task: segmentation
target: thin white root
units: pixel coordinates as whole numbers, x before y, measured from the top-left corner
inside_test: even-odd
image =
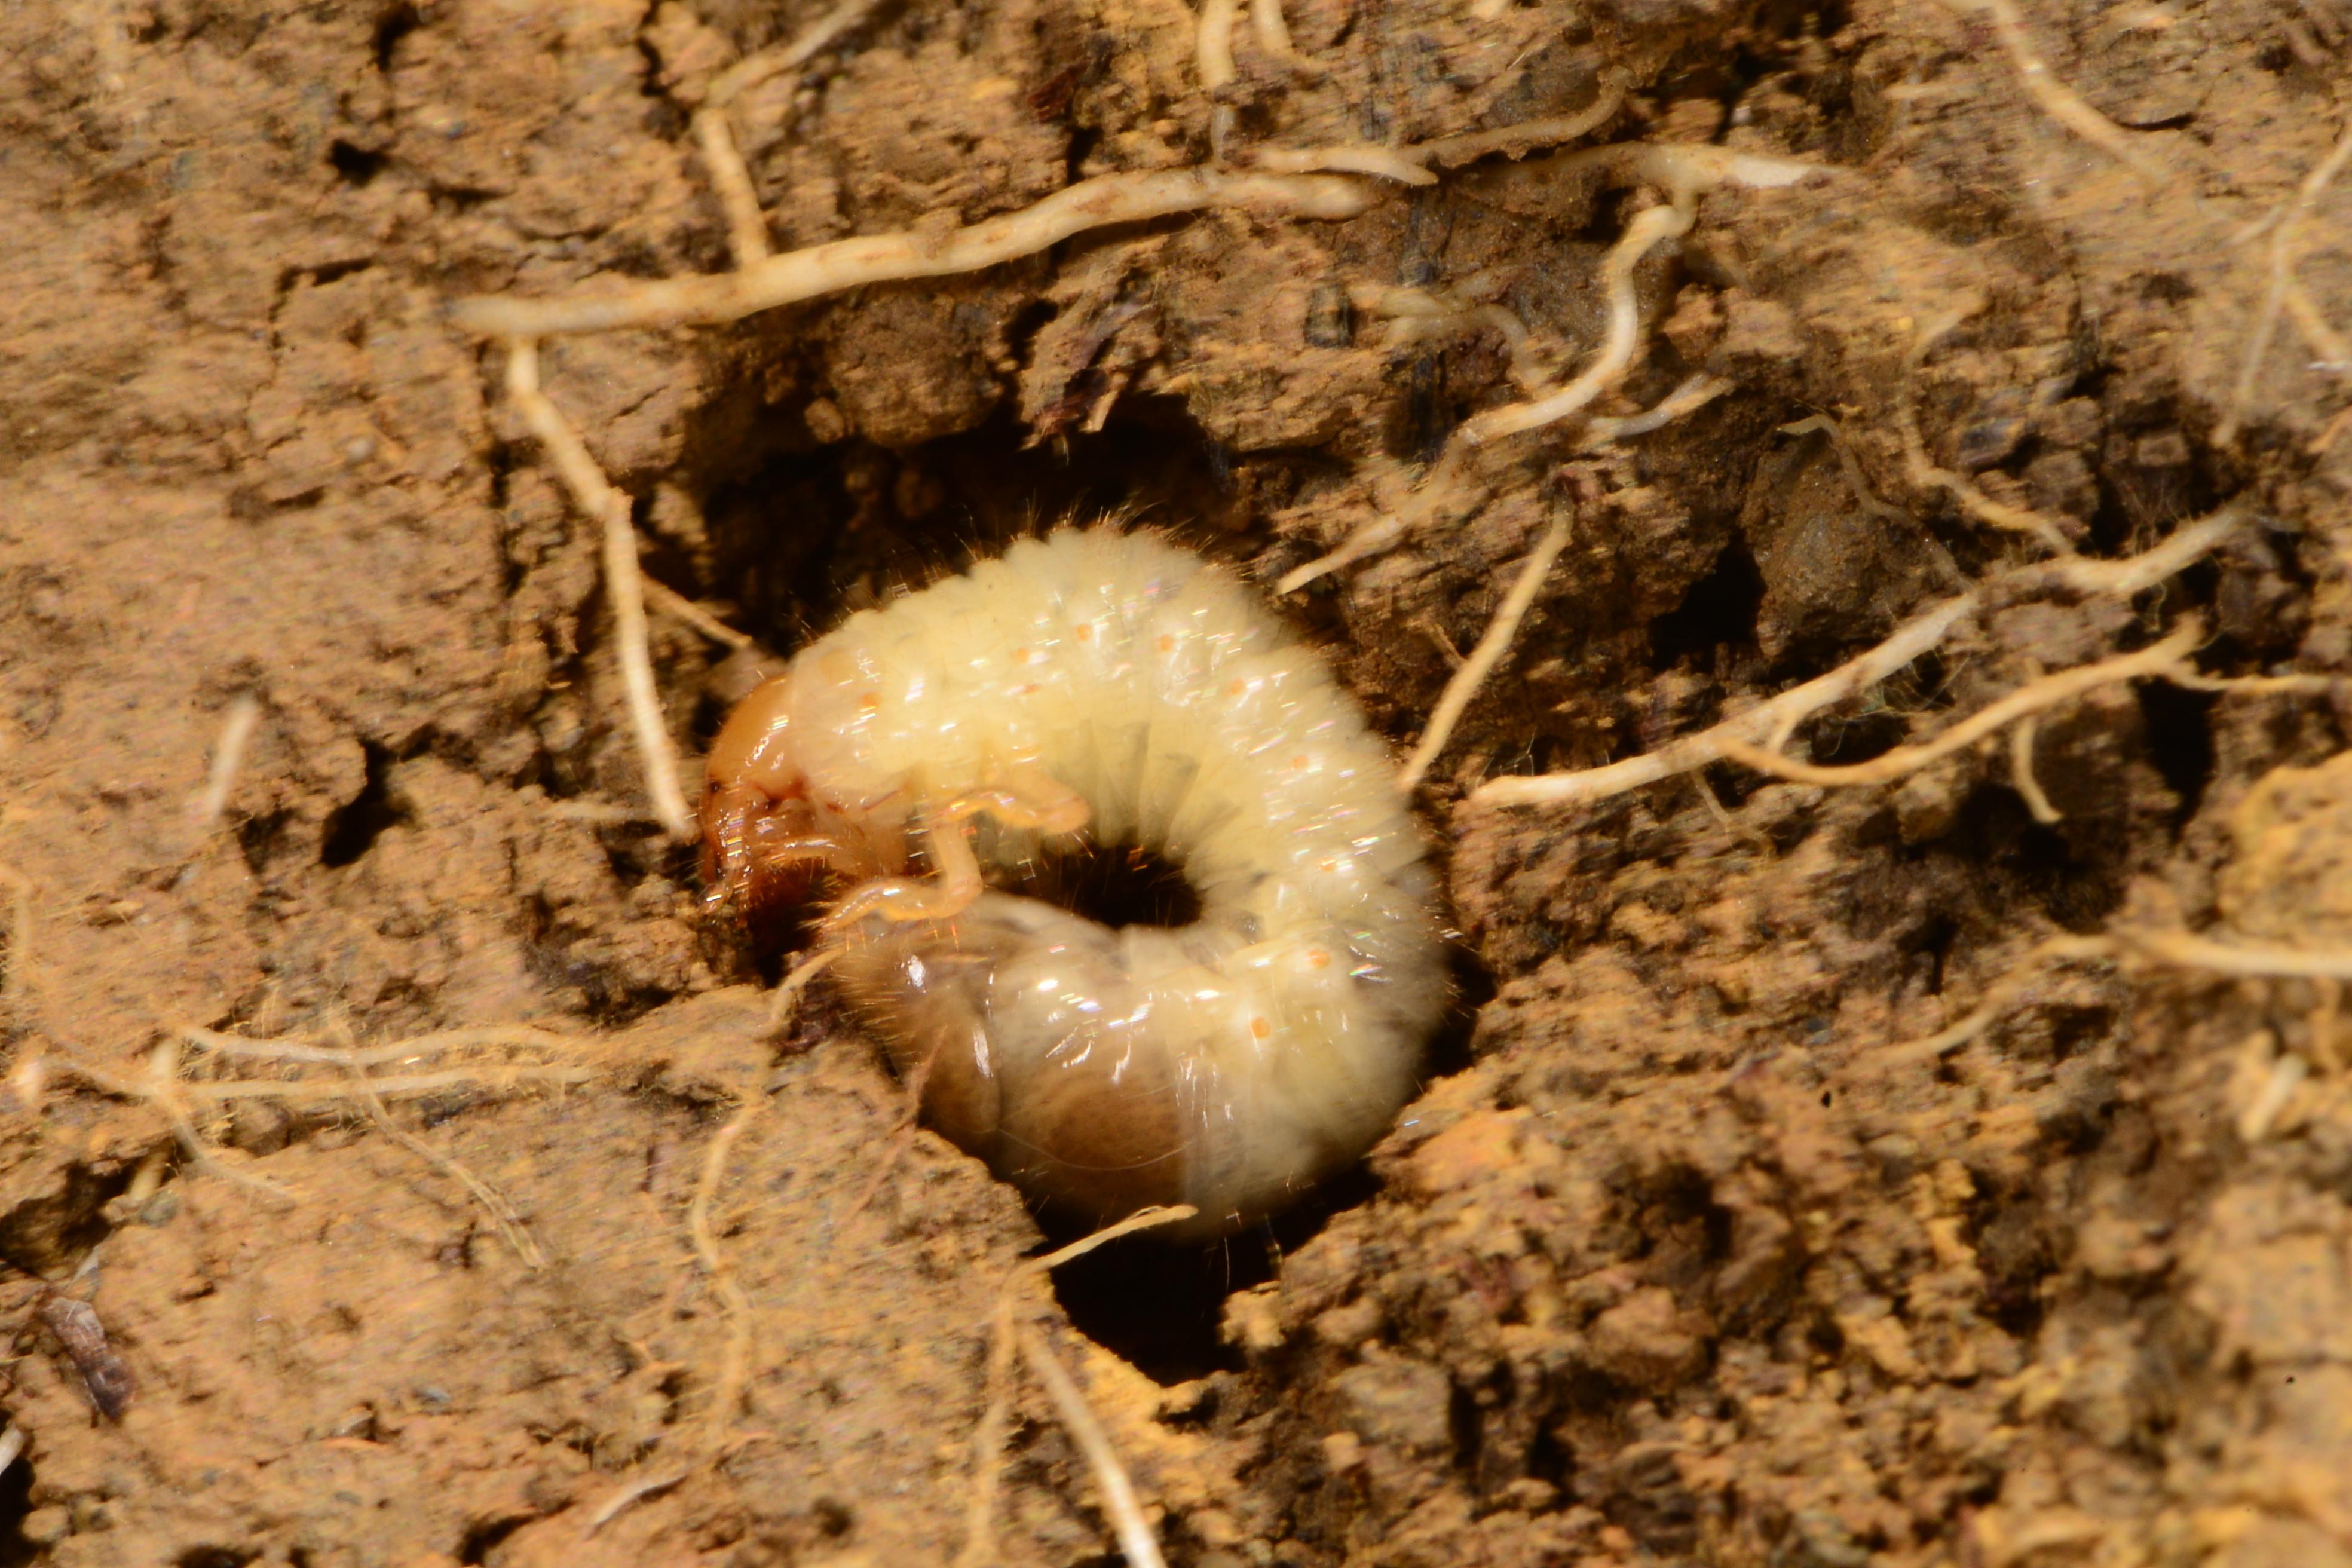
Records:
[[[1276,592],[1286,595],[1393,544],[1427,519],[1451,491],[1450,480],[1466,468],[1467,454],[1481,442],[1561,419],[1587,405],[1622,376],[1633,353],[1639,332],[1639,308],[1630,282],[1633,268],[1651,247],[1689,228],[1698,192],[1726,184],[1761,189],[1790,186],[1812,176],[1839,173],[1831,166],[1738,153],[1707,145],[1633,143],[1586,149],[1560,155],[1551,165],[1563,174],[1587,173],[1621,182],[1648,182],[1672,192],[1673,203],[1638,215],[1603,261],[1602,275],[1610,298],[1611,320],[1601,353],[1577,381],[1540,398],[1490,410],[1465,422],[1454,435],[1408,506],[1370,521],[1333,551],[1290,572],[1276,583]],[[1603,439],[1636,431],[1619,424]],[[1691,384],[1687,383],[1666,401],[1673,404]]]
[[[1054,1353],[1044,1334],[1033,1325],[1023,1324],[1018,1331],[1022,1352],[1045,1388],[1063,1423],[1089,1466],[1126,1562],[1133,1568],[1164,1568],[1164,1560],[1119,1458],[1073,1378]]]
[[[1612,120],[1622,109],[1630,75],[1615,67],[1602,72],[1597,101],[1575,115],[1537,119],[1505,127],[1392,148],[1362,144],[1348,144],[1306,149],[1259,149],[1255,155],[1259,166],[1281,172],[1306,173],[1325,170],[1370,174],[1420,186],[1437,183],[1428,165],[1452,168],[1499,153],[1517,159],[1537,149],[1576,140]],[[1719,167],[1699,177],[1700,184],[1717,183],[1734,169],[1764,174],[1763,184],[1787,183],[1773,166],[1785,161],[1731,156],[1718,160]],[[1647,163],[1617,156],[1610,161],[1618,165],[1652,167],[1669,171],[1676,180],[1689,180],[1693,165],[1687,159]]]
[[[2284,306],[2304,337],[2307,346],[2318,356],[2310,368],[2339,376],[2352,372],[2352,341],[2326,320],[2298,278],[2291,276],[2284,293]]]
[[[834,962],[843,950],[837,947],[822,950],[799,962],[779,984],[772,998],[767,1026],[769,1037],[779,1036],[790,1027],[801,997],[812,981]]]
[[[983,1384],[985,1392],[982,1415],[974,1429],[972,1469],[968,1488],[964,1542],[952,1568],[984,1568],[998,1559],[992,1525],[996,1500],[1001,1485],[1003,1444],[1012,1405],[1012,1371],[1016,1347],[1012,1311],[1012,1284],[1009,1279],[992,1315],[989,1354]]]
[[[1297,69],[1316,72],[1320,69],[1297,51],[1286,24],[1280,0],[1251,0],[1251,14],[1254,30],[1259,47],[1271,58],[1280,60]]]
[[[716,618],[698,604],[650,576],[640,579],[646,607],[675,619],[709,639],[739,652],[755,647],[758,640]]]
[[[220,1160],[200,1134],[188,1110],[178,1077],[179,1058],[176,1042],[168,1038],[156,1044],[148,1059],[148,1069],[142,1082],[126,1086],[128,1092],[150,1104],[164,1117],[192,1165],[230,1184],[242,1187],[289,1208],[300,1206],[300,1196],[280,1184],[235,1168]],[[86,1079],[93,1078],[89,1070],[66,1058]]]
[[[1873,515],[1892,521],[1908,521],[1903,510],[1883,500],[1869,488],[1843,426],[1826,415],[1818,415],[1778,427],[1780,434],[1795,436],[1819,432],[1828,437],[1839,459],[1843,477],[1858,502]]]
[[[1127,1236],[1192,1218],[1198,1212],[1192,1205],[1149,1206],[1041,1258],[1024,1261],[1017,1271],[1023,1281],[1039,1279],[1062,1266]]]
[[[1195,53],[1196,68],[1202,88],[1212,95],[1233,81],[1238,75],[1232,47],[1232,35],[1238,11],[1239,0],[1202,0],[1197,21]]]
[[[583,1540],[593,1537],[604,1525],[638,1502],[675,1488],[683,1482],[690,1472],[684,1468],[668,1473],[641,1478],[618,1489],[591,1514],[583,1535]]]
[[[1517,316],[1500,304],[1464,299],[1459,291],[1441,291],[1410,287],[1361,284],[1349,289],[1350,303],[1359,310],[1390,322],[1381,345],[1393,351],[1431,338],[1491,331],[1502,338],[1510,355],[1513,379],[1525,393],[1535,394],[1548,379],[1533,356],[1528,331]]]
[[[1009,1421],[1013,1394],[1011,1375],[1017,1343],[1018,1314],[1025,1289],[1056,1268],[1126,1235],[1192,1217],[1197,1211],[1190,1205],[1147,1208],[1040,1258],[1025,1260],[1010,1270],[999,1290],[991,1316],[991,1336],[982,1414],[974,1430],[972,1468],[967,1506],[965,1542],[955,1560],[954,1568],[982,1568],[997,1559],[993,1528],[994,1507],[1001,1482],[1004,1433]]]
[[[2136,954],[2155,963],[2246,979],[2294,979],[2343,982],[2352,979],[2352,949],[2296,949],[2272,944],[2218,941],[2184,931],[2120,932],[2116,937]]]
[[[290,1206],[302,1201],[299,1193],[223,1162],[202,1138],[189,1106],[219,1107],[244,1100],[268,1100],[290,1106],[337,1104],[362,1109],[394,1142],[459,1183],[490,1216],[518,1257],[534,1270],[545,1265],[545,1255],[509,1200],[464,1165],[396,1126],[386,1110],[386,1100],[449,1091],[584,1082],[597,1076],[591,1068],[539,1064],[473,1064],[435,1072],[373,1076],[365,1069],[391,1063],[420,1062],[456,1052],[499,1048],[585,1051],[592,1043],[527,1026],[444,1030],[367,1047],[323,1045],[306,1040],[250,1038],[179,1023],[149,1055],[145,1072],[134,1079],[84,1062],[67,1050],[57,1053],[57,1065],[104,1092],[149,1105],[165,1120],[191,1163],[200,1170]],[[183,1042],[217,1057],[339,1068],[342,1074],[323,1079],[182,1079],[180,1074]],[[39,1058],[34,1067],[45,1072],[48,1058]]]
[[[228,705],[214,751],[205,790],[191,808],[191,819],[199,829],[208,830],[218,823],[226,809],[247,750],[261,713],[257,700],[248,693],[240,695]]]
[[[2272,1064],[2260,1089],[2241,1113],[2235,1129],[2242,1142],[2250,1146],[2264,1140],[2309,1072],[2308,1065],[2301,1056],[2291,1053],[2283,1055]]]
[[[1595,103],[1573,115],[1538,119],[1506,127],[1433,140],[1403,149],[1402,154],[1418,163],[1453,167],[1499,153],[1516,159],[1536,149],[1571,141],[1593,132],[1615,117],[1622,106],[1631,75],[1618,67],[1602,70]]]
[[[380,1131],[407,1152],[458,1183],[490,1216],[507,1244],[529,1269],[536,1272],[546,1265],[546,1258],[524,1219],[504,1194],[454,1157],[435,1149],[421,1139],[398,1127],[366,1076],[356,1068],[352,1068],[353,1096],[363,1105]]]
[[[710,1140],[688,1210],[688,1234],[695,1255],[710,1279],[729,1326],[709,1415],[713,1447],[722,1440],[738,1410],[755,1350],[756,1323],[750,1300],[720,1247],[710,1217],[733,1146],[765,1105],[765,1096],[754,1092]],[[810,982],[837,956],[837,949],[814,954],[796,964],[778,986],[769,1012],[771,1035],[788,1028],[795,1005]]]
[[[28,1443],[29,1430],[19,1423],[10,1426],[4,1434],[0,1434],[0,1476],[4,1474],[20,1458]]]
[[[2187,670],[2168,676],[2169,682],[2184,689],[2226,695],[2325,694],[2336,690],[2352,677],[2308,674],[2244,677],[2208,677]]]
[[[1896,748],[1864,763],[1844,766],[1823,766],[1796,760],[1768,748],[1728,738],[1721,742],[1724,758],[1787,781],[1819,786],[1866,785],[1894,782],[1970,746],[2020,719],[2048,710],[2099,687],[2168,673],[2178,668],[2203,638],[2204,627],[2191,616],[2169,637],[2149,647],[2083,667],[2059,671],[2034,680],[1927,742]]]
[[[1276,595],[1288,595],[1368,556],[1383,551],[1406,534],[1409,520],[1404,513],[1382,516],[1350,535],[1339,547],[1293,570],[1276,581]]]
[[[1989,496],[1964,476],[1934,464],[1927,456],[1916,413],[1917,374],[1934,346],[1964,321],[1984,307],[1983,300],[1977,297],[1922,327],[1904,362],[1895,412],[1906,458],[1906,470],[1913,483],[1924,489],[1939,489],[1950,493],[1969,515],[1993,527],[2035,538],[2058,556],[2074,554],[2074,547],[2057,522],[2033,510],[2010,506]]]
[[[1403,504],[1360,527],[1334,550],[1287,573],[1275,584],[1277,595],[1287,595],[1365,557],[1383,551],[1426,521],[1451,497],[1457,497],[1475,510],[1492,490],[1481,483],[1465,493],[1455,487],[1468,477],[1469,447],[1451,442]]]
[[[1140,222],[1214,206],[1236,206],[1283,216],[1334,220],[1358,216],[1375,199],[1370,187],[1342,176],[1232,174],[1187,170],[1105,175],[1077,183],[1017,212],[942,233],[914,231],[852,237],[782,254],[735,272],[641,283],[625,288],[536,300],[483,295],[453,302],[450,320],[463,330],[488,336],[517,338],[733,321],[756,312],[871,283],[951,276],[1032,255],[1095,227]]]
[[[731,258],[739,269],[763,261],[771,255],[766,217],[722,107],[707,105],[693,115],[692,128],[728,226]]]
[[[604,576],[615,616],[618,657],[649,798],[657,819],[673,837],[690,840],[697,832],[696,819],[685,798],[652,665],[642,588],[637,540],[627,498],[608,488],[602,515]]]
[[[632,722],[650,803],[664,829],[681,840],[694,837],[697,825],[679,785],[677,768],[653,670],[647,637],[637,544],[629,499],[609,484],[583,441],[540,387],[538,343],[525,338],[509,344],[508,390],[512,400],[554,464],[581,510],[602,525],[604,576],[616,622],[616,646]]]
[[[2038,719],[2030,715],[2019,721],[2011,732],[2010,756],[2012,786],[2022,799],[2033,819],[2043,826],[2052,826],[2062,820],[2062,816],[2041,786],[2033,768],[2033,750],[2038,730]]]
[[[365,1067],[425,1060],[457,1051],[525,1048],[581,1053],[593,1048],[592,1041],[528,1026],[474,1027],[437,1031],[367,1047],[325,1046],[300,1039],[259,1039],[176,1023],[173,1031],[194,1045],[225,1055],[250,1058],[352,1067]]]
[[[29,878],[9,866],[0,863],[0,886],[7,889],[9,912],[5,945],[0,945],[0,1019],[16,1026],[26,1022],[25,1005],[29,994],[34,970],[33,909],[33,885]]]
[[[709,1216],[733,1145],[765,1106],[764,1096],[754,1093],[723,1126],[709,1143],[688,1215],[689,1235],[695,1254],[709,1276],[728,1321],[728,1335],[709,1414],[714,1446],[722,1437],[736,1415],[753,1348],[755,1327],[750,1300],[719,1246]]]
[[[1563,175],[1591,172],[1622,184],[1650,184],[1673,192],[1678,203],[1713,187],[1727,185],[1754,189],[1786,188],[1811,177],[1842,174],[1838,166],[1735,151],[1707,144],[1626,142],[1580,150],[1558,156],[1548,166]]]
[[[1571,383],[1545,396],[1486,411],[1463,423],[1460,439],[1475,446],[1557,422],[1585,407],[1619,381],[1631,364],[1640,340],[1640,310],[1633,282],[1634,269],[1652,249],[1679,237],[1690,228],[1696,214],[1685,205],[1666,205],[1647,208],[1633,218],[1601,265],[1601,281],[1609,301],[1609,323],[1601,349],[1589,367]]]
[[[1413,752],[1398,777],[1398,789],[1410,795],[1443,750],[1469,703],[1507,650],[1549,573],[1570,536],[1566,519],[1554,520],[1526,559],[1515,583],[1475,647],[1450,679]]]
[[[2137,555],[2106,561],[2078,556],[2018,568],[2010,577],[2021,585],[2050,584],[2085,596],[2129,597],[2166,581],[2201,558],[2245,522],[2248,510],[2245,502],[2233,499],[2202,519],[2178,528],[2165,540]]]
[[[1892,1062],[1940,1058],[1977,1039],[2017,1005],[2047,964],[2061,962],[2101,962],[2115,958],[2117,943],[2107,938],[2064,935],[2050,939],[2038,945],[1986,990],[1976,1009],[1936,1035],[1885,1047],[1879,1054],[1880,1059]]]
[[[2172,175],[2131,142],[2127,132],[2088,104],[2057,79],[2032,44],[2013,0],[1942,0],[1948,8],[1988,16],[2029,97],[2058,124],[2095,145],[2158,190],[2171,184]]]
[[[543,1064],[473,1064],[436,1072],[365,1076],[362,1069],[396,1062],[418,1062],[457,1051],[499,1048],[587,1051],[592,1043],[527,1026],[475,1028],[441,1031],[369,1047],[329,1047],[304,1040],[254,1039],[175,1023],[170,1029],[175,1038],[220,1056],[341,1068],[351,1073],[366,1094],[383,1100],[411,1098],[457,1089],[493,1089],[586,1082],[597,1076],[593,1068]],[[247,1100],[269,1100],[290,1105],[349,1103],[361,1098],[352,1082],[295,1079],[205,1080],[157,1079],[155,1057],[144,1080],[131,1080],[60,1052],[60,1062],[66,1068],[103,1091],[153,1103],[184,1120],[186,1102],[218,1106]],[[176,1075],[176,1053],[169,1064]],[[184,1136],[194,1136],[191,1122]]]
[[[2294,268],[2299,258],[2294,248],[2302,226],[2326,190],[2352,157],[2352,128],[2348,128],[2331,152],[2309,171],[2270,228],[2268,285],[2246,345],[2225,416],[2214,432],[2217,443],[2232,446],[2273,338],[2278,316],[2293,296],[2304,305],[2297,319],[2308,337],[2317,328],[2323,359],[2352,358],[2342,339],[2326,324],[2296,284]]]
[[[1835,669],[1759,704],[1706,731],[1669,743],[1659,750],[1596,769],[1544,775],[1490,779],[1472,793],[1468,803],[1480,805],[1556,805],[1603,799],[1730,758],[1735,746],[1776,754],[1805,719],[1892,676],[1941,643],[1953,628],[1981,608],[1985,588],[1948,598],[1911,618],[1883,642]],[[2244,508],[2233,501],[2136,557],[2116,561],[2070,559],[2018,568],[2004,580],[2019,588],[2056,587],[2090,596],[2129,596],[2167,579],[2210,550],[2244,521]]]
[[[878,0],[846,0],[787,44],[749,56],[713,79],[693,120],[693,131],[726,219],[733,260],[738,268],[765,260],[771,253],[766,219],[726,112],[730,104],[743,92],[787,72],[795,71],[863,20],[873,10]]]
[[[1622,439],[1650,434],[1710,403],[1733,388],[1735,383],[1700,372],[1682,382],[1649,410],[1629,416],[1596,416],[1587,422],[1580,439],[1580,447],[1590,449],[1612,444]]]
[[[1981,1037],[2024,997],[2046,965],[2067,962],[2112,962],[2186,969],[2237,979],[2298,979],[2334,986],[2352,979],[2352,949],[2297,949],[2206,937],[2183,931],[2119,930],[2097,936],[2061,935],[2038,944],[1984,992],[1979,1005],[1961,1019],[1935,1035],[1885,1047],[1878,1055],[1883,1061],[1939,1058]],[[2323,1047],[2323,1057],[2333,1054],[2332,1042]]]
[[[369,1080],[372,1090],[388,1100],[425,1096],[457,1089],[502,1089],[530,1086],[572,1086],[591,1081],[600,1075],[587,1068],[521,1066],[472,1068],[426,1074],[388,1076]],[[240,1100],[270,1099],[296,1105],[330,1103],[350,1100],[350,1090],[329,1083],[258,1080],[255,1081],[194,1082],[180,1085],[180,1092],[188,1099],[204,1103],[226,1103]]]
[[[845,0],[788,43],[745,58],[716,78],[706,94],[705,103],[722,108],[744,92],[786,72],[798,69],[864,20],[877,6],[880,0]]]
[[[1275,173],[1307,174],[1323,171],[1371,175],[1412,185],[1433,185],[1439,179],[1412,158],[1410,151],[1368,143],[1341,143],[1305,149],[1261,148],[1255,153],[1257,166]]]
[[[545,802],[543,809],[551,816],[603,826],[661,825],[646,808],[583,798],[562,798]]]
[[[1645,754],[1583,772],[1488,780],[1469,797],[1479,805],[1561,804],[1604,798],[1708,765],[1726,757],[1725,742],[1790,731],[1811,714],[1887,679],[1940,644],[1952,627],[1979,608],[1978,595],[1970,593],[1941,603],[1906,623],[1887,639],[1847,664],[1706,731]]]

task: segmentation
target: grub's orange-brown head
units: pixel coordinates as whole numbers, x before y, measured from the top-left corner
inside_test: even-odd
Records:
[[[715,741],[708,761],[700,808],[702,876],[707,907],[733,910],[753,931],[791,932],[811,926],[820,905],[840,889],[904,870],[907,858],[904,832],[838,806],[814,786],[797,754],[793,714],[794,684],[789,672],[762,683],[734,708]]]

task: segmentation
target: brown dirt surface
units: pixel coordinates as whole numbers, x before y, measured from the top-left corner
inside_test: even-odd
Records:
[[[1480,783],[1635,758],[1835,668],[1926,607],[2042,553],[1939,484],[2046,516],[2085,557],[2127,556],[2231,500],[2246,521],[2206,558],[2131,601],[2006,587],[1930,655],[1800,729],[1789,754],[1849,765],[2199,616],[2203,675],[2352,677],[2352,178],[2308,185],[2352,117],[2352,7],[2343,0],[2020,0],[2024,39],[2095,118],[2063,123],[1974,0],[1288,0],[1289,61],[1238,17],[1234,80],[1204,91],[1182,0],[901,0],[728,108],[778,250],[898,228],[940,236],[1102,174],[1250,163],[1269,148],[1414,143],[1624,100],[1583,142],[1701,142],[1832,167],[1791,185],[1704,191],[1690,232],[1635,268],[1641,351],[1596,412],[1633,415],[1701,372],[1730,390],[1654,432],[1597,444],[1574,422],[1465,451],[1461,421],[1587,364],[1608,327],[1602,259],[1650,192],[1551,150],[1471,161],[1334,223],[1225,209],[1096,233],[974,275],[866,288],[716,327],[551,338],[543,384],[636,508],[648,574],[773,647],[1069,508],[1129,507],[1271,584],[1386,514],[1402,537],[1285,600],[1402,750],[1555,516],[1572,540],[1422,791],[1462,932],[1463,1018],[1392,1135],[1308,1212],[1205,1255],[1130,1238],[1021,1300],[1075,1369],[1173,1563],[1208,1568],[1465,1565],[2352,1565],[2352,1053],[2337,984],[2042,951],[2053,938],[2176,931],[2328,956],[2352,951],[2352,687],[2111,683],[2040,716],[2024,785],[2006,735],[1875,784],[1783,781],[1726,763],[1576,804],[1494,806]],[[23,0],[0,31],[0,1320],[9,1324],[0,1563],[413,1568],[955,1562],[966,1532],[999,1285],[1050,1231],[974,1163],[905,1122],[906,1094],[815,986],[781,1038],[768,1026],[780,959],[701,911],[693,853],[647,821],[598,545],[449,302],[724,270],[729,232],[689,123],[719,69],[816,19],[815,0]],[[1006,1564],[1109,1562],[1112,1524],[1079,1446],[1026,1374],[1014,1376],[992,1534]],[[690,760],[751,665],[656,606],[651,646],[670,732]],[[1412,333],[1381,318],[1396,289],[1492,310]],[[307,1044],[314,1060],[226,1055],[190,1029]],[[241,713],[252,727],[217,815],[198,804]],[[363,1083],[336,1053],[467,1028],[504,1033],[384,1050]],[[1922,1049],[1993,993],[1990,1026]]]

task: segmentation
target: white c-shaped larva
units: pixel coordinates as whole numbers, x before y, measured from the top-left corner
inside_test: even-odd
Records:
[[[1274,1212],[1374,1142],[1414,1089],[1421,1048],[1446,1005],[1445,967],[1430,868],[1384,746],[1312,651],[1225,571],[1150,534],[1104,526],[1037,537],[883,608],[853,615],[736,708],[713,747],[704,803],[706,879],[715,900],[805,897],[820,876],[849,884],[825,924],[836,980],[919,1091],[930,1124],[1039,1200],[1108,1218],[1155,1202],[1195,1205],[1195,1231],[1224,1230]],[[1083,830],[1100,847],[1137,847],[1181,868],[1199,904],[1192,924],[1111,928],[1048,903],[987,886],[1035,857],[1047,838]]]

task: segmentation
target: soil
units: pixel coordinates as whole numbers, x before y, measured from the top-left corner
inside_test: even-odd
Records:
[[[2204,617],[2208,673],[2352,675],[2352,391],[2326,336],[2352,330],[2352,180],[2318,193],[2276,272],[2269,228],[2352,113],[2352,10],[2340,0],[2049,0],[2022,8],[2032,45],[2157,177],[2070,131],[2030,95],[1989,14],[1928,0],[1289,0],[1296,69],[1235,27],[1236,80],[1203,93],[1181,0],[908,0],[732,110],[777,247],[1011,212],[1083,177],[1337,142],[1404,143],[1580,110],[1621,73],[1629,97],[1592,141],[1713,142],[1846,170],[1782,189],[1709,193],[1689,237],[1641,266],[1643,354],[1602,410],[1633,413],[1702,370],[1733,390],[1653,434],[1581,451],[1573,425],[1486,449],[1440,485],[1402,542],[1288,598],[1383,731],[1409,745],[1549,518],[1572,510],[1574,539],[1423,793],[1462,931],[1463,1017],[1393,1134],[1304,1214],[1204,1254],[1129,1240],[1066,1270],[1038,1301],[1178,1564],[2352,1564],[2352,1109],[2331,985],[2078,963],[2048,966],[1989,1033],[1946,1054],[1893,1048],[1946,1028],[2053,935],[2177,927],[2313,948],[2352,942],[2352,766],[2342,694],[2113,685],[2044,717],[2033,764],[2058,819],[2037,820],[1999,744],[1869,788],[1781,784],[1726,765],[1572,808],[1468,805],[1479,780],[1633,757],[1840,664],[1917,608],[2039,548],[1973,521],[1905,460],[1901,405],[1915,392],[1927,458],[2114,557],[2236,496],[2254,519],[2209,559],[2129,606],[2018,603],[1799,738],[1816,763],[1865,760],[2032,679]],[[1,1406],[26,1446],[0,1478],[0,1562],[100,1565],[949,1563],[961,1549],[998,1286],[1053,1226],[905,1116],[905,1092],[815,991],[785,1040],[766,1027],[781,958],[701,913],[693,852],[645,822],[597,546],[499,388],[504,356],[447,324],[447,300],[723,269],[727,232],[688,125],[716,69],[813,21],[822,5],[503,0],[30,0],[0,10],[0,1319],[14,1327]],[[638,508],[650,574],[783,652],[834,616],[1068,509],[1127,507],[1269,584],[1402,500],[1465,415],[1519,396],[1496,331],[1395,341],[1351,287],[1454,289],[1511,311],[1549,374],[1573,374],[1604,331],[1600,263],[1638,200],[1542,154],[1480,161],[1335,224],[1217,212],[1100,234],[974,276],[868,289],[718,328],[551,340],[545,384]],[[1104,1563],[1113,1538],[1080,1450],[1025,1380],[1014,1398],[994,1533],[1010,1564]],[[329,1043],[531,1024],[571,1043],[419,1059],[436,1089],[376,1104],[316,1068],[200,1050],[184,1026]],[[706,745],[746,660],[657,612],[653,653],[680,750]],[[241,699],[258,715],[220,815],[192,808]],[[512,1062],[580,1068],[569,1088],[514,1081]],[[1959,316],[1912,377],[1904,361],[1925,324]]]

